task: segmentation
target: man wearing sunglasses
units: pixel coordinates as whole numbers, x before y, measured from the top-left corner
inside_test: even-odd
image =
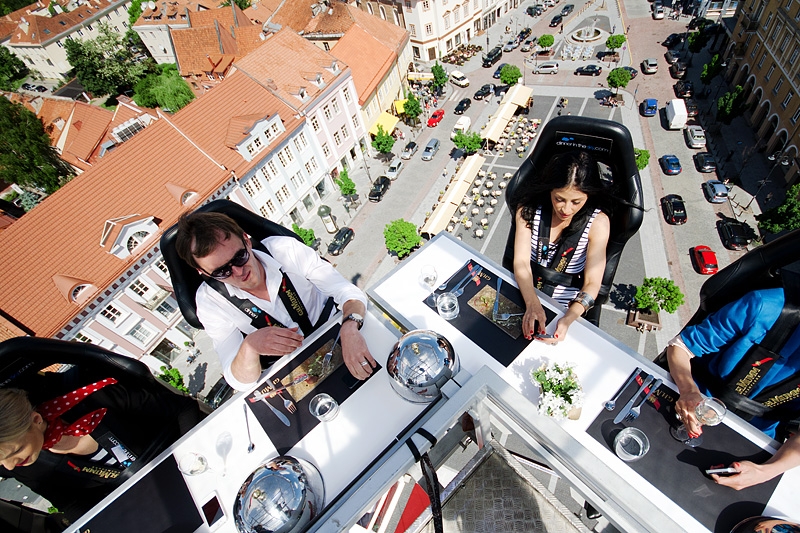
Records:
[[[290,353],[300,346],[304,338],[329,319],[335,302],[342,311],[341,344],[344,361],[351,374],[360,380],[369,377],[376,365],[360,332],[366,309],[366,297],[362,291],[349,282],[313,250],[294,238],[282,236],[272,236],[254,244],[233,219],[224,214],[211,212],[196,212],[183,215],[179,221],[175,245],[178,255],[205,279],[196,293],[197,314],[219,355],[226,381],[236,390],[244,390],[257,381],[263,369],[277,357]]]

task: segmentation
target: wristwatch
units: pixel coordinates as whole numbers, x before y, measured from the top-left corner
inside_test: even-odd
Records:
[[[359,331],[363,327],[364,321],[364,317],[356,313],[352,313],[343,318],[342,323],[343,324],[348,321],[352,321],[357,324]]]

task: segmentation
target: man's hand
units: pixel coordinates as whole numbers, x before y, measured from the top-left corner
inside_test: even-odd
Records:
[[[357,324],[352,321],[346,321],[341,327],[341,341],[343,357],[345,364],[352,375],[360,380],[366,380],[372,373],[377,364],[368,349],[364,338],[358,329]]]
[[[765,465],[758,465],[749,461],[733,462],[731,466],[739,471],[739,473],[727,476],[722,476],[715,474],[711,474],[712,479],[717,483],[734,489],[739,490],[768,481],[777,475],[771,473],[771,469]]]
[[[284,355],[290,353],[302,345],[303,340],[303,336],[298,333],[298,328],[265,327],[258,330],[250,334],[245,338],[244,342],[251,351],[259,355]]]

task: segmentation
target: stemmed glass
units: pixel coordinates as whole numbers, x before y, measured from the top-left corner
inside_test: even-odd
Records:
[[[223,466],[222,477],[226,475],[227,466],[226,466],[228,454],[232,451],[233,439],[231,433],[226,431],[218,436],[216,443],[216,453],[222,458]]]
[[[436,271],[433,265],[425,265],[421,268],[419,280],[422,285],[426,286],[429,290],[429,294],[425,301],[430,301],[432,295],[435,289],[438,276]]]
[[[721,423],[727,410],[726,406],[721,400],[711,397],[707,397],[695,407],[695,415],[699,425],[714,426]],[[697,437],[690,437],[687,426],[683,423],[678,427],[670,427],[670,433],[675,439],[691,447],[696,447],[702,444],[703,440],[702,434]]]

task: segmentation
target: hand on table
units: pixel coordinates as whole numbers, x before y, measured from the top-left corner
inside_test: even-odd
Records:
[[[298,328],[265,327],[258,330],[246,336],[245,341],[256,353],[263,355],[284,355],[290,353],[302,345],[304,337],[298,333]]]
[[[697,405],[703,401],[704,397],[696,388],[694,390],[682,393],[675,405],[675,411],[680,421],[686,425],[691,438],[695,438],[702,433],[702,427],[698,422],[695,415],[695,409]]]
[[[342,327],[342,334],[341,343],[344,362],[351,374],[356,378],[360,380],[366,380],[372,373],[377,364],[368,349],[364,338],[353,322],[346,322]]]
[[[523,316],[521,325],[524,337],[529,340],[531,340],[535,334],[545,333],[546,317],[544,310],[541,304],[537,301],[532,303],[526,307],[525,313]]]
[[[739,490],[768,481],[775,476],[766,470],[765,465],[758,465],[749,461],[733,462],[731,466],[739,471],[739,473],[727,476],[722,476],[715,474],[711,474],[712,479],[717,483],[734,489]]]

